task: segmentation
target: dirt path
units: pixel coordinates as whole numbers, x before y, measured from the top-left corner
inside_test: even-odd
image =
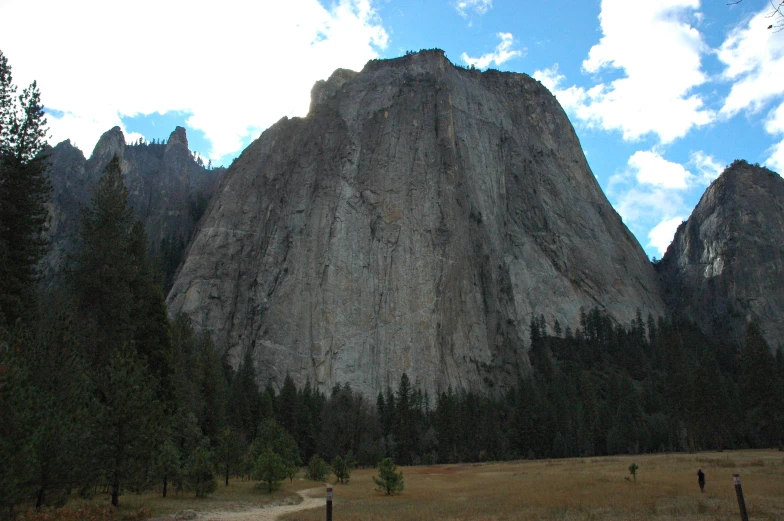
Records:
[[[303,501],[294,505],[280,505],[254,508],[240,512],[216,511],[199,513],[195,520],[200,521],[276,521],[281,515],[293,512],[315,508],[325,508],[325,487],[321,486],[296,492],[303,498]]]

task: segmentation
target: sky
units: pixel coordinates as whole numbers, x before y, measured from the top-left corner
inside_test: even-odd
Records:
[[[217,165],[226,165],[266,129],[281,118],[307,115],[312,85],[338,68],[360,70],[369,59],[398,57],[411,50],[441,48],[453,63],[529,74],[550,89],[569,115],[593,172],[606,195],[650,257],[661,258],[679,223],[687,219],[706,187],[736,158],[762,164],[779,173],[784,171],[784,33],[784,16],[771,16],[772,0],[654,0],[647,2],[624,0],[295,0],[138,0],[134,2],[97,0],[0,0],[0,20],[7,20],[0,35],[0,48],[11,64],[14,81],[21,88],[37,80],[48,115],[51,145],[69,139],[88,156],[102,133],[119,124],[128,141],[166,139],[177,124],[186,127],[191,148]]]

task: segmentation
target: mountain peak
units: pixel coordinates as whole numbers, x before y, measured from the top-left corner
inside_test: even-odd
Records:
[[[188,142],[187,138],[186,129],[178,125],[170,135],[167,144],[167,149],[177,145],[181,145],[188,149]]]
[[[750,320],[757,322],[770,346],[775,349],[784,336],[784,328],[779,319],[784,313],[784,269],[781,264],[784,253],[784,178],[769,169],[738,160],[725,170],[707,189],[686,223],[680,226],[662,261],[660,269],[669,289],[667,299],[672,310],[696,322],[707,333],[742,343],[746,324]]]
[[[92,157],[106,156],[110,157],[116,154],[120,157],[122,157],[126,144],[124,134],[119,126],[115,126],[101,136],[94,148]]]

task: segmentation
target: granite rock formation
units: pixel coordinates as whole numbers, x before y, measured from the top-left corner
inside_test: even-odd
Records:
[[[308,379],[324,389],[343,382],[368,395],[396,385],[404,371],[416,386],[432,393],[449,387],[495,392],[514,384],[527,369],[530,317],[543,315],[549,326],[578,327],[580,310],[598,307],[627,326],[638,311],[655,316],[665,314],[657,276],[643,251],[605,197],[588,166],[575,133],[562,108],[544,86],[527,75],[462,69],[452,65],[440,51],[428,51],[392,60],[369,62],[360,73],[340,69],[313,87],[310,113],[304,118],[282,119],[253,142],[232,165],[202,220],[168,299],[170,313],[186,312],[197,327],[211,332],[218,346],[227,349],[236,365],[246,350],[252,350],[260,381],[279,385],[288,372],[300,386]]]
[[[784,348],[784,224],[784,178],[769,170],[737,160],[709,186],[688,220],[679,227],[674,239],[658,267],[666,284],[666,299],[672,311],[693,320],[708,334],[742,345],[748,319],[757,322],[771,349]]]
[[[67,140],[49,150],[50,176],[53,189],[48,222],[51,247],[42,264],[42,274],[45,285],[56,284],[60,273],[77,246],[81,206],[89,205],[93,186],[100,177],[105,166],[116,153],[121,159],[121,165],[129,192],[129,202],[133,209],[135,218],[143,223],[151,244],[154,248],[164,239],[187,242],[195,229],[196,221],[194,211],[200,204],[204,206],[214,192],[224,169],[209,170],[195,160],[189,149],[185,129],[177,126],[166,144],[148,144],[126,145],[124,134],[119,127],[114,127],[100,138],[89,160]]]

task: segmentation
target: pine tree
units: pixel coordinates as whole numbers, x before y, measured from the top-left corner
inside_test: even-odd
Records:
[[[313,481],[323,481],[329,472],[329,466],[318,454],[314,454],[310,459],[306,468],[306,477]]]
[[[62,499],[65,491],[89,478],[91,467],[91,452],[92,418],[96,411],[85,364],[81,360],[67,314],[61,312],[51,316],[45,314],[34,322],[25,324],[18,322],[6,336],[0,333],[0,446],[0,459],[9,463],[0,469],[0,496],[9,496],[12,503],[22,498],[35,500],[36,509],[46,505],[56,491]],[[6,470],[14,474],[4,476]],[[9,342],[3,346],[3,337]],[[18,497],[13,491],[23,494]]]
[[[34,82],[15,100],[16,87],[12,83],[11,69],[5,56],[0,50],[0,323],[10,324],[34,310],[35,296],[34,284],[37,277],[37,264],[45,253],[46,243],[43,236],[47,214],[46,206],[51,192],[47,171],[49,163],[42,153],[46,145],[46,122],[36,81]]]
[[[163,293],[147,251],[147,238],[141,223],[137,221],[132,226],[128,239],[128,251],[131,261],[133,277],[130,283],[130,287],[132,295],[131,312],[133,319],[133,341],[139,355],[147,364],[154,379],[159,400],[170,412],[174,406],[174,391],[173,387],[174,357],[170,327]]]
[[[227,408],[228,421],[232,428],[250,443],[256,438],[259,426],[262,420],[261,413],[261,399],[258,386],[255,379],[255,372],[251,350],[247,349],[243,358],[231,383]]]
[[[722,376],[717,362],[712,350],[705,350],[702,356],[702,361],[695,374],[695,394],[694,407],[695,421],[700,447],[716,450],[722,450],[729,439],[728,420],[730,416],[729,398],[727,392],[727,384]]]
[[[402,472],[397,472],[397,467],[391,458],[386,458],[378,463],[379,476],[371,478],[377,486],[378,490],[383,491],[388,495],[404,490],[404,481]]]
[[[82,318],[83,342],[87,347],[89,359],[95,369],[106,367],[112,350],[130,344],[133,338],[133,322],[134,298],[132,286],[135,274],[129,243],[132,220],[127,191],[122,175],[119,158],[115,155],[107,165],[93,192],[90,206],[83,210],[81,229],[82,250],[77,254],[73,280],[74,288]]]
[[[321,413],[323,406],[323,396],[312,388],[309,380],[307,380],[305,386],[299,394],[298,401],[297,426],[297,430],[295,438],[300,449],[301,457],[303,461],[308,461],[315,452],[321,429]]]
[[[185,480],[189,488],[194,491],[197,498],[201,498],[215,491],[216,487],[215,478],[213,472],[215,466],[214,459],[214,454],[209,445],[209,441],[204,439],[191,455],[187,464],[185,474]]]
[[[334,457],[331,464],[332,471],[339,483],[348,483],[350,476],[350,468],[345,458],[339,455]]]
[[[179,412],[196,415],[200,409],[201,405],[200,391],[197,377],[198,369],[197,364],[198,344],[196,335],[191,325],[190,319],[180,312],[171,322],[170,328],[172,339],[174,367],[173,381],[172,385],[175,398]]]
[[[229,479],[232,471],[236,473],[240,463],[242,453],[239,440],[236,432],[231,427],[226,427],[220,431],[217,447],[217,462],[222,470],[225,481],[225,486],[229,486]]]
[[[744,405],[747,412],[747,421],[756,445],[764,447],[779,446],[784,435],[784,409],[782,405],[781,386],[776,374],[774,358],[756,323],[752,322],[747,325],[743,355],[743,387]]]
[[[162,485],[162,497],[167,497],[169,482],[175,482],[179,479],[182,471],[181,454],[177,446],[171,439],[167,439],[159,446],[158,451],[155,457],[154,468],[154,473],[159,481]]]
[[[278,421],[287,432],[292,433],[296,433],[297,392],[292,377],[287,373],[280,391],[277,402],[277,417]]]
[[[199,335],[196,359],[197,370],[196,379],[200,393],[197,415],[202,432],[209,438],[214,447],[217,443],[220,432],[226,424],[226,407],[228,395],[228,386],[223,371],[221,358],[213,343],[209,334],[205,332]]]
[[[269,418],[263,422],[260,428],[258,437],[250,447],[249,450],[253,455],[253,461],[256,461],[260,454],[266,451],[271,451],[280,456],[284,469],[291,467],[298,467],[302,464],[299,454],[299,449],[294,438],[273,419]]]
[[[267,485],[267,489],[270,493],[279,487],[281,482],[286,476],[286,466],[282,457],[268,449],[263,451],[256,457],[252,475],[253,479],[261,481]]]
[[[394,415],[395,420],[394,427],[394,432],[397,444],[397,454],[400,461],[404,464],[412,464],[416,452],[418,439],[416,428],[415,408],[413,402],[413,395],[409,378],[405,373],[402,373],[397,393],[397,399],[395,400]]]
[[[148,384],[150,376],[143,362],[139,360],[133,349],[127,346],[113,350],[107,368],[100,376],[101,408],[98,418],[97,441],[100,449],[99,462],[104,478],[111,486],[111,504],[117,508],[123,488],[130,485],[139,485],[144,481],[146,469],[154,457],[157,444],[161,437],[160,428],[162,417],[156,412],[160,410],[155,394]]]
[[[93,458],[92,436],[94,428],[94,417],[97,411],[87,366],[80,354],[69,316],[62,311],[52,316],[46,315],[36,323],[37,327],[28,331],[30,340],[23,356],[30,369],[28,382],[35,404],[33,423],[35,433],[31,438],[35,455],[33,480],[36,490],[36,509],[44,506],[50,493],[57,491],[63,492],[89,479],[92,470]]]
[[[0,323],[0,462],[0,514],[0,518],[7,516],[10,520],[15,518],[15,507],[32,496],[34,490],[32,486],[33,473],[34,449],[33,445],[35,400],[26,383],[30,378],[29,369],[19,356],[23,349],[22,336],[5,331]]]

